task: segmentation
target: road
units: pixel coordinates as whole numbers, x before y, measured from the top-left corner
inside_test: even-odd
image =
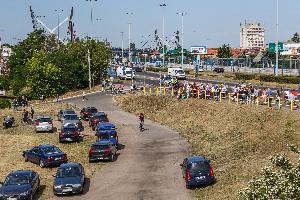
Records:
[[[119,152],[120,154],[115,162],[109,163],[101,170],[95,173],[93,177],[90,177],[90,184],[84,195],[75,196],[55,197],[52,199],[67,199],[104,200],[118,199],[123,200],[170,200],[187,200],[192,199],[185,188],[180,169],[180,163],[189,152],[189,146],[187,142],[179,136],[179,134],[167,128],[147,120],[145,122],[146,131],[141,134],[138,129],[138,120],[136,116],[127,113],[120,110],[113,102],[112,96],[103,94],[95,94],[87,96],[88,100],[84,102],[79,98],[65,101],[74,104],[79,107],[88,106],[94,106],[108,114],[110,121],[117,123],[120,143],[125,146]]]

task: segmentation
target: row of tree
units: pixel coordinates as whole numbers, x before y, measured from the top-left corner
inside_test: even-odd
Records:
[[[27,95],[32,98],[36,98],[53,96],[64,93],[70,90],[87,87],[89,84],[88,54],[88,50],[90,51],[91,65],[91,71],[96,83],[100,81],[100,75],[107,69],[111,56],[111,50],[105,43],[92,40],[78,40],[64,44],[62,43],[58,44],[54,35],[49,35],[41,30],[37,30],[27,35],[26,39],[13,46],[12,49],[13,53],[8,62],[9,74],[0,78],[0,85],[3,89],[12,90],[15,95]]]

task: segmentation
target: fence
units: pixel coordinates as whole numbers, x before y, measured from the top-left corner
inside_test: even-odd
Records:
[[[221,103],[227,101],[230,103],[235,103],[238,105],[240,104],[258,106],[266,106],[270,108],[279,108],[277,109],[287,108],[291,111],[298,110],[299,100],[293,100],[285,98],[277,97],[264,97],[252,95],[248,96],[244,94],[235,93],[219,92],[207,92],[206,90],[202,91],[198,90],[192,90],[191,96],[186,98],[190,98],[201,99]],[[177,97],[177,93],[181,93],[181,89],[177,90],[173,88],[167,87],[148,87],[140,86],[143,95],[169,96],[173,97]]]

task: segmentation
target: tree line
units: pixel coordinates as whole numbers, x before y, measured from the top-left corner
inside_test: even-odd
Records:
[[[75,41],[66,43],[58,43],[54,35],[50,35],[41,30],[36,30],[28,34],[28,35],[25,39],[12,47],[12,54],[7,64],[8,70],[8,74],[0,77],[0,89],[11,90],[15,96],[26,95],[31,98],[39,98],[42,96],[47,97],[54,96],[58,94],[62,94],[70,90],[85,88],[89,85],[89,71],[87,55],[88,49],[90,52],[92,77],[93,77],[95,83],[99,83],[101,74],[105,72],[108,66],[112,54],[109,46],[102,42],[94,40],[84,40],[76,39]]]

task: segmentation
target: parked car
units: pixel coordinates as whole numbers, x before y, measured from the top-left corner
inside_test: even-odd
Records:
[[[68,161],[67,156],[68,155],[63,152],[57,147],[53,145],[41,145],[39,146],[34,147],[31,149],[23,151],[23,156],[26,162],[30,161],[31,162],[37,164],[42,168],[48,166],[55,166],[59,165]]]
[[[76,112],[72,109],[63,109],[59,111],[57,115],[58,119],[58,121],[61,121],[62,116],[65,115],[72,114],[76,114]]]
[[[211,164],[210,166],[210,161],[206,158],[202,156],[195,156],[193,157],[185,158],[183,162],[179,165],[181,165],[182,173],[186,183],[186,188],[190,188],[194,186],[203,186],[212,184],[215,180],[214,174]]]
[[[107,122],[103,122],[105,123],[98,123],[96,130],[98,132],[109,130],[116,130],[116,128],[115,124]]]
[[[74,124],[66,124],[64,125],[63,125],[59,133],[59,142],[72,142],[76,141],[78,142],[80,137],[80,133],[77,126]]]
[[[39,191],[40,187],[40,181],[39,174],[31,170],[16,170],[18,171],[14,171],[10,172],[3,183],[1,183],[0,192],[0,199],[3,200],[32,200],[35,194]]]
[[[62,124],[62,125],[67,124],[73,124],[77,125],[79,120],[78,116],[75,114],[65,114],[67,115],[63,115],[61,120]]]
[[[224,68],[217,67],[216,69],[215,67],[213,71],[217,73],[224,73]]]
[[[89,126],[92,127],[93,132],[95,130],[97,125],[99,124],[97,123],[109,122],[109,121],[107,116],[108,115],[103,112],[98,112],[94,114],[93,114],[91,118],[89,120]]]
[[[79,163],[65,163],[60,166],[57,170],[57,173],[53,176],[55,177],[53,185],[53,191],[55,195],[72,194],[78,194],[83,193],[84,189],[85,177],[85,172],[83,166]]]
[[[139,65],[137,65],[133,67],[134,71],[138,72],[142,72],[143,71],[143,67]]]
[[[80,111],[80,115],[83,120],[89,120],[90,117],[94,114],[98,112],[97,108],[93,107],[85,107]]]
[[[96,133],[95,136],[97,136],[97,141],[108,141],[112,143],[118,149],[119,142],[118,141],[118,136],[117,132],[115,128],[115,125],[110,123],[100,123],[100,128],[98,128]],[[105,125],[106,126],[101,126],[101,125]],[[104,127],[106,128],[103,128]]]
[[[109,141],[100,141],[92,144],[89,151],[89,162],[91,162],[101,160],[105,160],[105,159],[109,160],[113,162],[114,161],[116,156],[117,150],[116,146],[114,145]]]
[[[53,125],[52,118],[49,116],[37,116],[35,122],[35,131],[38,132],[46,131],[47,132],[53,132]]]

